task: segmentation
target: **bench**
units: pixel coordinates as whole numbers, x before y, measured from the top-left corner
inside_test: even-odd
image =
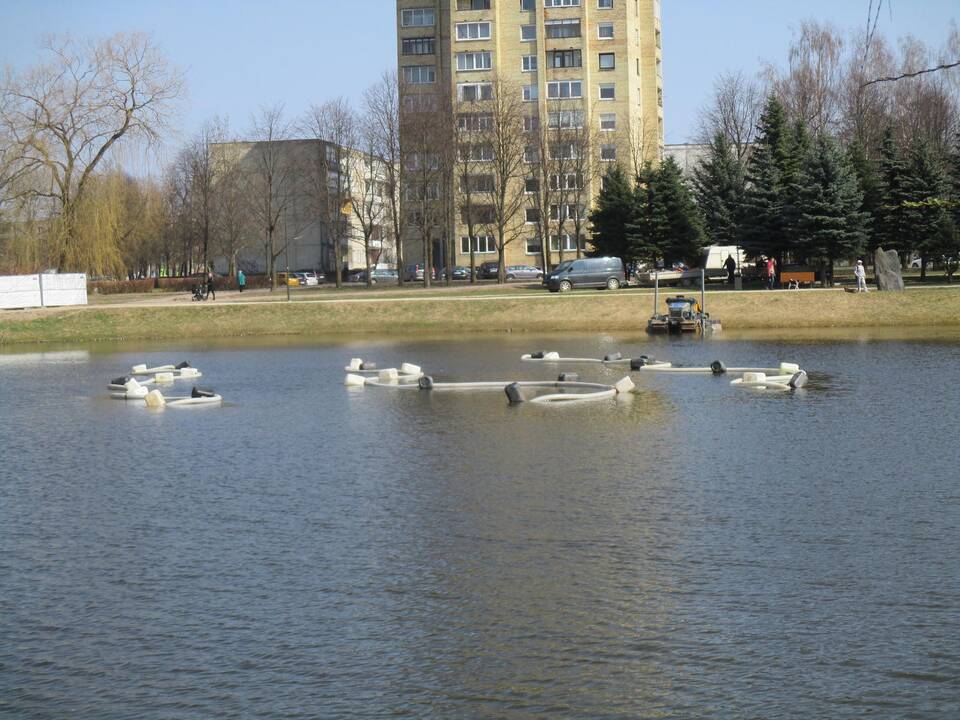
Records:
[[[813,271],[783,270],[780,274],[781,288],[785,287],[791,289],[800,289],[801,285],[806,284],[812,287],[816,280],[816,273]]]

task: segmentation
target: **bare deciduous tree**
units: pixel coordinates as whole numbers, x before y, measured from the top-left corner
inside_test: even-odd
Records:
[[[170,66],[150,37],[142,34],[118,34],[96,42],[82,43],[69,38],[50,37],[43,43],[50,60],[18,75],[7,71],[0,87],[0,126],[12,141],[18,162],[42,168],[46,176],[42,184],[32,189],[33,194],[50,199],[58,220],[57,267],[82,267],[85,262],[77,245],[76,211],[96,171],[120,143],[156,143],[164,132],[176,98],[182,93],[181,74]]]
[[[753,138],[763,99],[759,83],[755,80],[747,77],[741,72],[721,74],[714,83],[712,96],[708,103],[700,109],[697,134],[698,141],[705,144],[711,142],[718,133],[723,134],[734,149],[739,162],[743,162],[749,145]]]
[[[373,250],[372,244],[375,239],[380,241],[381,247],[385,240],[383,230],[387,217],[388,206],[385,196],[385,181],[387,174],[383,162],[377,155],[379,133],[375,116],[367,114],[358,120],[357,139],[357,147],[347,154],[348,172],[353,179],[350,185],[351,194],[350,201],[351,210],[359,226],[364,253],[367,287],[371,286],[373,281],[370,261]]]

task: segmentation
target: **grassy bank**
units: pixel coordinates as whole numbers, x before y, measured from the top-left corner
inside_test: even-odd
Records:
[[[0,312],[0,345],[23,343],[59,343],[127,340],[335,334],[368,334],[409,335],[414,333],[533,332],[581,331],[642,332],[653,307],[650,291],[625,290],[617,292],[554,294],[536,291],[506,295],[450,293],[443,297],[366,297],[287,303],[197,303],[173,305],[129,305]],[[837,290],[806,290],[798,292],[708,292],[706,309],[728,329],[762,329],[930,326],[944,325],[960,327],[960,288],[924,288],[901,293],[850,294]]]

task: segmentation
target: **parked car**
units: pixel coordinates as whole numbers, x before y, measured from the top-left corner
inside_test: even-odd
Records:
[[[607,257],[599,258],[582,258],[561,263],[545,277],[545,284],[551,292],[565,292],[577,287],[590,287],[616,289],[625,284],[625,276],[622,262],[619,258]]]
[[[451,276],[452,280],[469,280],[471,275],[469,267],[461,266],[456,266],[452,269]],[[446,280],[446,269],[441,270],[439,278],[442,280]]]
[[[366,270],[360,270],[348,274],[346,278],[347,282],[366,282]]]
[[[490,262],[485,262],[480,265],[477,274],[479,279],[494,279],[498,277],[498,271],[499,263],[495,260]]]
[[[311,286],[315,286],[319,284],[320,278],[316,272],[312,270],[298,270],[295,274],[301,281],[301,285]]]
[[[512,265],[505,268],[506,279],[541,279],[543,276],[543,271],[538,267],[527,265]]]
[[[404,276],[405,281],[422,281],[424,278],[424,274],[425,266],[421,263],[406,265]],[[431,279],[436,279],[436,272],[434,268],[430,268]]]
[[[398,281],[399,275],[396,269],[378,268],[371,271],[371,282],[375,284],[379,282],[382,283],[394,283]]]

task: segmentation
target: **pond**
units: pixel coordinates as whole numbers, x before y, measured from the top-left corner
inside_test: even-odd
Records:
[[[626,718],[649,717],[956,717],[960,711],[960,517],[958,338],[879,337],[869,332],[826,337],[736,336],[713,340],[588,335],[445,338],[398,341],[184,344],[93,347],[0,355],[0,716],[86,718],[325,717]],[[414,361],[439,380],[553,379],[559,368],[519,362],[522,352],[553,349],[566,356],[649,355],[685,365],[799,363],[811,376],[807,388],[789,394],[736,389],[727,377],[632,374],[638,389],[631,397],[573,406],[509,405],[503,393],[446,393],[343,387],[343,367],[352,356],[390,365]],[[156,410],[108,398],[105,383],[138,363],[156,364],[188,360],[225,399],[224,407]],[[578,365],[582,380],[617,381],[625,369]]]

